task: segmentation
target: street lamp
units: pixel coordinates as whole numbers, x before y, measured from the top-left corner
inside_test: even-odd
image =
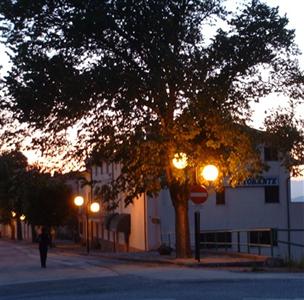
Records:
[[[216,166],[212,165],[206,165],[202,170],[200,175],[206,180],[211,182],[216,180],[218,176],[219,172]]]
[[[186,154],[182,152],[181,153],[177,153],[175,154],[173,159],[172,161],[175,168],[180,169],[184,169],[188,164],[187,159],[188,159]]]
[[[90,207],[90,211],[96,213],[100,210],[100,206],[99,203],[95,202],[94,202],[92,203],[91,203]]]
[[[210,181],[214,181],[217,179],[219,172],[217,167],[211,164],[207,165],[202,168],[199,168],[199,173],[198,175],[202,176],[205,180]],[[186,168],[188,165],[188,158],[186,153],[181,152],[175,154],[173,159],[172,160],[173,166],[176,168],[181,170],[182,169]],[[197,171],[196,174],[197,176]]]
[[[100,206],[98,202],[93,202],[91,203],[88,201],[85,206],[86,224],[86,247],[88,255],[90,251],[89,238],[89,213],[91,212],[96,213],[100,210]],[[76,196],[74,199],[74,204],[79,207],[83,206],[85,203],[84,198],[81,196]]]
[[[76,196],[74,200],[74,204],[77,206],[82,206],[84,203],[84,198],[81,196]]]

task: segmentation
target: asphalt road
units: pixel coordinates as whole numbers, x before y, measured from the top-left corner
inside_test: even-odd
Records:
[[[174,266],[165,266],[146,264],[137,264],[105,259],[98,257],[77,255],[50,250],[46,269],[40,268],[37,248],[23,243],[11,242],[0,240],[0,299],[103,299],[170,300],[177,299],[236,300],[273,300],[277,299],[286,300],[304,300],[304,273],[256,273],[239,271],[198,269]]]

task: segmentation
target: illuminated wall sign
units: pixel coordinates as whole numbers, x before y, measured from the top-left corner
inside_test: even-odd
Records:
[[[254,178],[249,178],[245,180],[241,186],[278,186],[279,184],[279,177],[277,176],[264,176],[266,177],[260,176],[262,177]]]

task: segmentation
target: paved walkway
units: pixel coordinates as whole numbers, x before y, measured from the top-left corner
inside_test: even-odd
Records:
[[[143,263],[175,265],[188,267],[227,268],[243,268],[266,269],[271,271],[269,267],[278,265],[278,261],[270,257],[244,253],[239,254],[237,253],[215,252],[201,252],[201,257],[199,262],[193,258],[182,259],[180,258],[176,258],[175,253],[168,255],[160,255],[157,251],[125,252],[103,252],[99,250],[91,249],[90,250],[89,256],[98,256],[102,258],[115,259],[134,262]],[[86,248],[69,241],[55,240],[55,247],[51,250],[54,252],[66,252],[70,254],[87,256]],[[27,241],[23,241],[20,243],[25,243],[30,247],[37,247],[37,245]],[[299,270],[294,268],[290,271],[297,271],[304,272],[303,268]],[[282,271],[288,271],[285,267]]]
[[[166,264],[172,264],[190,267],[250,267],[265,266],[269,262],[270,258],[265,256],[252,255],[248,254],[231,254],[223,252],[222,253],[210,252],[202,252],[201,255],[200,262],[192,258],[183,259],[175,257],[175,253],[168,255],[160,255],[157,251],[137,252],[131,252],[107,253],[91,249],[89,254],[93,256],[98,256],[106,258],[111,258],[128,261],[149,263]],[[70,242],[56,241],[56,251],[68,251],[80,255],[87,255],[86,249]]]

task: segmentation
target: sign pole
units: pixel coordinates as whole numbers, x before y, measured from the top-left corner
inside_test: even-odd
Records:
[[[194,215],[195,225],[195,258],[199,263],[200,261],[200,211],[198,210],[199,211],[195,211]]]
[[[200,228],[200,214],[199,205],[203,203],[207,200],[208,196],[208,192],[206,188],[206,187],[199,185],[195,185],[191,187],[190,192],[190,200],[195,204],[196,204],[197,208],[194,214],[194,218],[195,242],[195,258],[199,263],[200,261],[200,243],[201,239]]]

